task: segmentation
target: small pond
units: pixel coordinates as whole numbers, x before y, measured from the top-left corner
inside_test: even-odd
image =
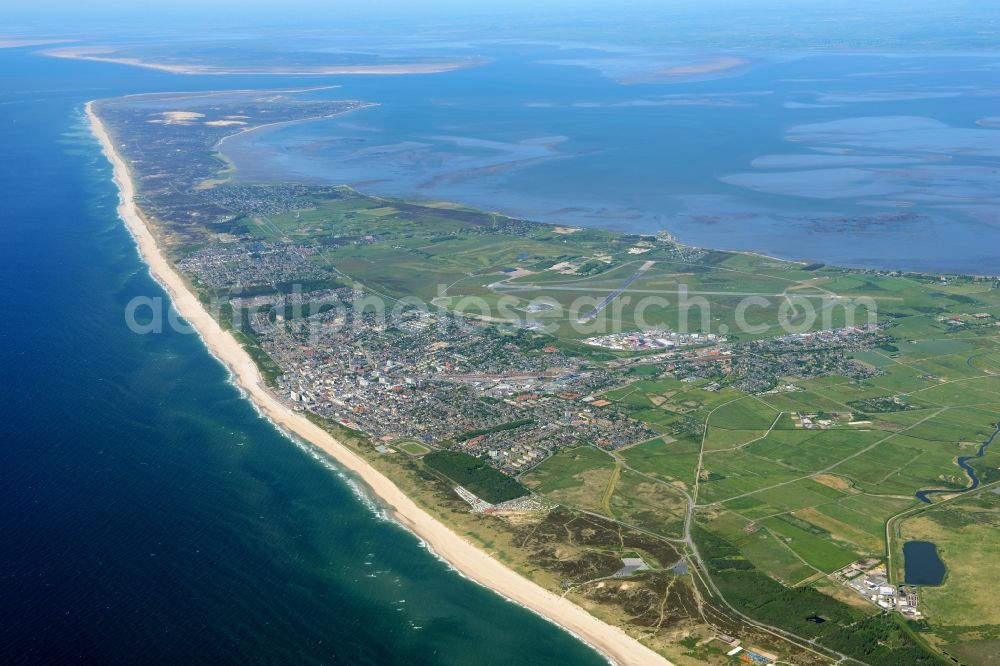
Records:
[[[913,585],[940,585],[945,577],[945,567],[938,554],[936,544],[925,541],[910,541],[904,544],[903,549],[905,576],[905,583]]]

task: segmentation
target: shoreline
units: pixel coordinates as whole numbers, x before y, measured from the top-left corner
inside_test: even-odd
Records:
[[[347,110],[328,115],[318,116],[293,120],[288,120],[265,123],[242,129],[232,134],[227,135],[221,138],[212,148],[215,152],[222,153],[221,148],[225,142],[231,139],[262,130],[271,130],[281,127],[304,123],[315,122],[335,118],[368,108],[378,107],[381,104],[377,102],[359,102],[359,106],[352,109]],[[226,161],[230,161],[227,156]]]
[[[217,65],[176,65],[153,62],[138,58],[106,56],[101,54],[114,51],[89,49],[64,48],[46,50],[41,53],[49,57],[117,64],[150,69],[174,74],[191,75],[279,75],[302,76],[357,75],[415,75],[444,73],[482,65],[485,61],[481,59],[472,59],[464,61],[416,63],[407,64],[303,66],[299,67],[257,68],[235,68]]]
[[[119,193],[118,213],[132,237],[150,274],[166,291],[175,309],[196,331],[209,352],[227,368],[234,383],[250,400],[258,412],[285,434],[303,440],[328,455],[363,482],[396,522],[414,534],[435,554],[467,578],[532,611],[557,625],[617,664],[656,664],[674,666],[671,662],[630,636],[622,629],[599,620],[581,607],[525,578],[459,535],[421,508],[391,481],[360,456],[303,415],[288,408],[268,389],[255,363],[235,338],[214,319],[163,254],[135,199],[135,187],[125,162],[118,154],[102,122],[93,109],[93,102],[87,102],[86,112],[91,132],[101,145],[103,154],[113,167],[113,179]]]

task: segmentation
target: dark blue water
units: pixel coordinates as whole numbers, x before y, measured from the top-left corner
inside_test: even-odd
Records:
[[[980,480],[975,469],[970,463],[970,461],[983,457],[988,447],[1000,434],[1000,423],[988,439],[981,443],[975,455],[958,457],[956,463],[968,476],[971,482],[966,488],[957,490],[953,489],[926,489],[915,492],[917,498],[926,503],[931,503],[930,496],[936,494],[949,494],[964,493],[978,488],[980,484]]]
[[[0,313],[0,663],[133,663],[444,664],[602,663],[592,650],[542,619],[461,578],[427,552],[411,534],[377,516],[336,473],[280,435],[246,403],[196,337],[177,333],[137,336],[127,330],[122,311],[132,297],[164,295],[148,275],[115,213],[116,197],[109,168],[83,123],[82,105],[88,99],[143,91],[269,83],[176,77],[124,67],[37,58],[15,49],[0,54]]]
[[[945,567],[938,554],[936,545],[930,542],[922,541],[909,541],[903,545],[904,565],[904,579],[907,584],[916,585],[941,585],[946,572]]]

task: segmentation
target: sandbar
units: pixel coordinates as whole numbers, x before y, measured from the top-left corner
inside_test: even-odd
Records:
[[[486,60],[474,58],[453,61],[357,65],[294,65],[275,67],[247,65],[243,66],[230,66],[187,63],[181,64],[160,63],[132,57],[116,56],[113,47],[94,47],[78,48],[47,49],[43,54],[52,57],[111,63],[140,67],[177,74],[196,75],[405,75],[442,73],[482,65]]]

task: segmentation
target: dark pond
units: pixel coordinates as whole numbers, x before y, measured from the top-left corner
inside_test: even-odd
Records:
[[[936,545],[930,542],[922,541],[909,541],[903,545],[905,576],[905,583],[913,585],[939,585],[943,580],[945,573],[945,567],[938,555]]]

